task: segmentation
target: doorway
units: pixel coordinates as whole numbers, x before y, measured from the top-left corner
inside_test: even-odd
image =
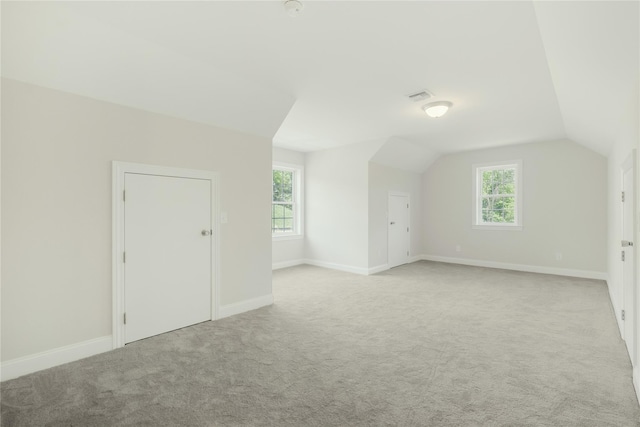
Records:
[[[410,204],[409,195],[405,193],[393,193],[389,193],[388,206],[388,267],[392,268],[409,262],[409,247],[410,243],[409,234],[409,208]]]
[[[217,184],[216,173],[114,162],[114,346],[119,347],[131,342],[216,318],[217,233],[215,229]]]

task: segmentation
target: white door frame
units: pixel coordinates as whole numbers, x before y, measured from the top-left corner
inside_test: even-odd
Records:
[[[216,320],[219,312],[219,287],[220,281],[219,256],[220,250],[219,227],[216,219],[219,218],[219,193],[218,188],[219,174],[215,172],[177,168],[143,164],[113,161],[112,166],[112,308],[113,349],[123,347],[125,343],[123,315],[125,311],[124,298],[124,267],[123,263],[124,241],[124,210],[125,202],[123,198],[125,174],[129,173],[186,178],[210,180],[211,184],[211,222],[213,233],[211,241],[211,251],[212,257],[211,270],[211,320]]]
[[[637,194],[638,192],[636,188],[637,184],[636,180],[637,176],[635,160],[636,156],[636,150],[634,149],[621,166],[620,171],[620,180],[621,186],[624,192],[624,176],[627,171],[632,170],[631,184],[633,188],[632,198],[633,202],[631,218],[630,217],[632,231],[631,234],[634,247],[634,256],[624,261],[633,263],[632,284],[633,294],[631,304],[633,308],[634,319],[627,318],[622,322],[623,334],[623,339],[627,336],[627,328],[633,326],[633,339],[635,348],[631,350],[634,355],[636,360],[631,360],[634,370],[637,364],[638,332],[638,309],[637,298],[638,294],[637,283],[637,253],[636,245],[640,244],[639,239],[636,239],[637,232],[636,213]],[[626,291],[625,286],[624,271],[622,275],[622,287],[621,291],[622,301],[622,311],[629,304],[625,296]],[[622,205],[621,212],[621,240],[625,237],[622,235],[624,224],[624,205]],[[624,264],[620,266],[624,270]]]
[[[390,266],[389,258],[390,250],[390,226],[389,222],[390,202],[391,197],[394,196],[407,197],[407,202],[409,206],[407,213],[407,226],[411,231],[411,212],[410,208],[411,204],[411,197],[410,193],[405,192],[393,191],[389,191],[387,199],[387,266]],[[408,231],[407,251],[411,254],[410,247],[411,249],[411,235]],[[410,255],[407,255],[407,264],[410,260]]]

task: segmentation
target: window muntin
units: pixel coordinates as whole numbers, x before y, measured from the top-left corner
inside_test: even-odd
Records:
[[[484,165],[474,165],[474,226],[478,228],[488,228],[521,229],[521,161],[514,161]]]
[[[275,238],[298,238],[302,237],[302,177],[303,171],[301,167],[295,165],[281,164],[274,164],[272,168],[272,236]]]
[[[273,173],[272,184],[272,235],[291,233],[295,233],[295,194],[294,190],[295,182],[295,171],[293,170],[274,168],[272,172]]]

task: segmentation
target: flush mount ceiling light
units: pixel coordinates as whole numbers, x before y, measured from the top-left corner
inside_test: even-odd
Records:
[[[286,0],[284,3],[284,7],[290,17],[295,17],[301,12],[304,7],[304,5],[298,0]]]
[[[433,118],[438,118],[444,115],[448,110],[448,109],[452,107],[452,103],[448,101],[440,101],[438,102],[434,102],[424,105],[422,108],[427,115]]]

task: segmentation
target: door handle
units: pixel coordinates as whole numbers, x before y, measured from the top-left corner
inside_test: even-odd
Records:
[[[208,236],[212,234],[212,231],[210,230],[202,230],[201,233],[202,236]]]
[[[394,222],[390,222],[390,225],[394,225],[396,223]]]
[[[622,240],[621,242],[621,246],[624,247],[633,246],[633,242],[625,240]]]

